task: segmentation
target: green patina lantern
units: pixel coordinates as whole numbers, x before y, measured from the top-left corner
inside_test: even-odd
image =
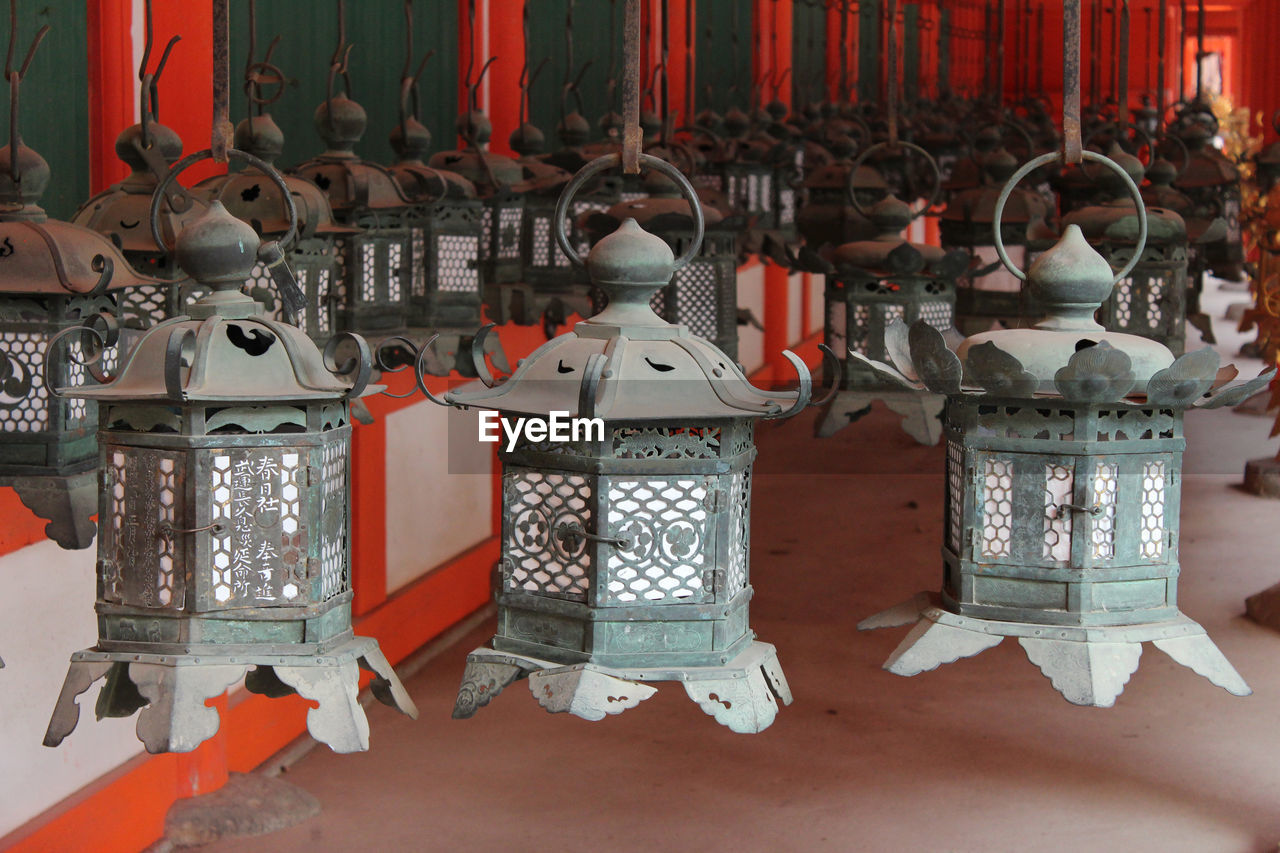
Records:
[[[218,712],[205,704],[242,678],[250,691],[275,697],[296,693],[314,704],[306,716],[311,735],[340,752],[367,749],[369,728],[357,697],[361,669],[372,671],[374,696],[412,716],[417,712],[375,641],[351,633],[350,514],[350,400],[362,392],[371,369],[369,350],[358,338],[359,358],[351,360],[352,382],[329,371],[333,360],[296,327],[264,317],[262,306],[241,291],[255,262],[264,255],[254,231],[215,202],[180,233],[175,250],[179,267],[211,291],[183,316],[155,326],[125,359],[118,376],[98,386],[60,390],[75,402],[98,404],[101,477],[99,495],[98,644],[74,655],[44,741],[55,747],[75,728],[80,710],[76,699],[100,679],[106,679],[97,701],[96,715],[126,717],[140,711],[136,731],[149,752],[190,751],[218,731]],[[270,173],[280,193],[289,192],[277,174]]]
[[[496,409],[505,418],[542,417],[561,411],[599,424],[568,443],[527,439],[501,455],[503,466],[502,560],[497,578],[498,630],[491,644],[470,654],[453,716],[468,717],[516,679],[527,678],[534,696],[545,709],[597,720],[633,707],[656,692],[649,682],[677,681],[706,712],[736,732],[759,732],[791,698],[773,647],[755,640],[748,621],[751,469],[754,456],[753,424],[757,419],[786,417],[804,408],[811,388],[806,368],[788,352],[801,377],[800,391],[771,393],[754,389],[728,356],[684,327],[670,324],[652,312],[649,298],[698,254],[702,225],[696,212],[692,238],[676,260],[668,243],[630,219],[594,246],[585,264],[594,283],[609,293],[605,310],[537,350],[504,384],[476,392],[451,392],[445,400],[452,405]],[[595,161],[577,175],[559,201],[558,217],[567,212],[574,193],[595,173],[620,163],[617,155]],[[694,189],[675,168],[647,154],[640,160],[678,183],[688,204],[697,203]],[[557,241],[568,257],[581,264],[563,228],[556,228]]]
[[[1248,687],[1201,628],[1177,607],[1179,502],[1185,409],[1233,404],[1262,388],[1269,375],[1208,396],[1218,376],[1218,356],[1209,348],[1177,358],[1159,341],[1102,329],[1092,315],[1129,268],[1116,275],[1072,224],[1058,243],[1035,262],[1027,276],[1029,287],[1048,316],[1034,328],[990,331],[967,339],[953,354],[937,331],[924,322],[892,328],[888,350],[898,370],[879,364],[876,368],[913,386],[947,396],[942,595],[924,595],[862,622],[861,629],[916,623],[884,667],[897,675],[914,675],[1016,637],[1030,658],[1071,703],[1110,707],[1138,665],[1142,642],[1148,642],[1235,695],[1247,695]],[[1123,177],[1135,200],[1139,193],[1121,167],[1087,150],[1083,158],[1099,161]],[[1012,177],[1011,183],[1062,155],[1048,154],[1031,161]],[[1141,257],[1146,229],[1142,213],[1131,267]]]
[[[839,376],[828,378],[838,389],[814,427],[817,436],[828,437],[868,412],[873,401],[880,401],[904,418],[903,429],[922,444],[936,444],[942,431],[940,418],[945,398],[939,395],[903,389],[867,368],[864,361],[844,356],[850,350],[877,361],[887,358],[885,331],[895,321],[909,324],[921,319],[946,335],[954,335],[956,280],[968,261],[964,253],[906,241],[900,235],[915,217],[906,203],[891,195],[865,211],[881,232],[875,239],[848,243],[829,253],[833,271],[825,276],[825,345],[841,356],[838,365]]]
[[[1244,257],[1243,240],[1240,221],[1241,213],[1241,187],[1238,167],[1211,143],[1217,130],[1217,121],[1210,112],[1193,111],[1178,136],[1189,152],[1187,162],[1172,185],[1191,198],[1196,208],[1196,216],[1202,218],[1222,218],[1227,228],[1222,238],[1206,245],[1204,250],[1207,264],[1214,274],[1230,280],[1241,280]]]

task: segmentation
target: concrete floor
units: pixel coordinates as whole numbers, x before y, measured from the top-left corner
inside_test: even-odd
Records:
[[[272,836],[223,842],[209,851],[570,851],[1042,851],[1272,851],[1280,840],[1280,666],[1280,636],[1242,618],[1244,597],[1280,580],[1280,505],[1239,491],[1243,461],[1275,450],[1265,439],[1271,420],[1222,410],[1188,416],[1188,472],[1183,486],[1181,607],[1201,622],[1256,692],[1249,698],[1234,698],[1147,646],[1139,669],[1112,710],[1085,709],[1065,703],[1013,642],[913,678],[894,677],[879,668],[907,629],[857,633],[857,620],[938,584],[942,485],[940,449],[919,447],[899,431],[894,416],[880,410],[830,440],[813,440],[811,415],[760,430],[753,521],[753,627],[777,647],[796,699],[764,734],[734,735],[706,716],[673,684],[628,713],[595,723],[543,711],[520,682],[469,721],[451,721],[450,712],[467,651],[490,637],[491,622],[433,660],[407,684],[423,714],[415,723],[377,705],[371,711],[372,751],[339,757],[320,747],[291,766],[283,777],[318,796],[321,816]],[[1205,300],[1217,316],[1239,292]],[[1220,323],[1229,355],[1240,341]],[[1244,375],[1256,375],[1259,365],[1242,361]]]

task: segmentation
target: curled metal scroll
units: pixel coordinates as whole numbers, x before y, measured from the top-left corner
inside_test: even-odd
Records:
[[[353,384],[344,395],[349,399],[357,398],[362,394],[367,386],[372,374],[373,358],[369,345],[363,337],[357,334],[343,331],[328,339],[323,351],[323,361],[326,369],[333,374],[344,378],[354,375]],[[336,353],[339,345],[346,340],[353,342],[357,350],[357,355],[340,363],[336,362]]]
[[[1027,280],[1026,272],[1018,268],[1007,254],[1001,234],[1001,222],[1004,209],[1011,192],[1022,179],[1040,167],[1064,158],[1063,152],[1058,151],[1044,154],[1029,161],[1010,177],[1000,193],[994,209],[993,222],[994,245],[1000,260],[1007,270],[1020,280]],[[1139,224],[1137,244],[1128,263],[1114,276],[1113,283],[1118,282],[1129,274],[1141,258],[1148,237],[1148,225],[1146,209],[1138,187],[1122,167],[1106,156],[1087,150],[1081,150],[1082,160],[1101,163],[1121,177],[1135,203]]]
[[[913,143],[902,141],[898,141],[895,146],[910,149],[924,156],[933,172],[935,180],[933,190],[926,205],[912,215],[913,220],[922,215],[936,204],[942,189],[942,178],[939,166],[934,158],[923,148]],[[871,153],[882,148],[893,148],[895,144],[888,142],[881,142],[868,147],[857,157],[849,171],[847,187],[847,195],[856,210],[866,217],[866,212],[856,197],[854,184],[858,169]]]
[[[485,357],[484,341],[495,326],[493,322],[481,327],[473,337],[469,349],[473,367],[479,380],[487,387],[491,388],[498,384],[488,367]]]
[[[115,381],[117,377],[109,375],[98,369],[105,351],[115,346],[119,338],[119,322],[114,316],[107,314],[99,314],[85,320],[82,324],[61,330],[51,338],[46,346],[41,373],[46,392],[53,396],[61,396],[50,374],[50,368],[55,360],[52,356],[64,340],[76,334],[89,335],[95,346],[92,356],[85,358],[76,355],[68,350],[64,356],[83,366],[96,383],[105,385]]]
[[[790,408],[776,414],[765,416],[768,420],[786,419],[802,412],[810,403],[812,387],[812,377],[808,368],[802,359],[789,350],[783,350],[782,354],[795,367],[799,383],[796,400]]]
[[[282,175],[275,167],[253,155],[238,149],[230,148],[226,152],[229,158],[241,160],[265,174],[279,188],[287,213],[290,228],[278,242],[282,249],[291,245],[298,235],[298,216],[292,194]],[[155,245],[167,255],[173,250],[166,244],[160,231],[158,215],[160,203],[164,198],[169,185],[180,174],[195,163],[214,158],[213,149],[206,149],[187,156],[173,166],[161,180],[154,191],[149,211],[149,223]]]
[[[425,361],[434,343],[439,337],[439,333],[433,333],[429,339],[419,348],[407,337],[400,335],[391,336],[380,342],[375,353],[375,360],[379,370],[385,373],[398,373],[410,365],[404,363],[388,364],[386,351],[390,346],[397,345],[403,347],[414,356],[412,364],[414,370],[415,390],[420,391],[430,401],[439,405],[449,407],[449,403],[437,396],[425,386]],[[401,395],[383,389],[382,395],[396,399],[403,399],[411,397],[416,393],[414,389]]]
[[[570,241],[564,227],[572,199],[591,178],[600,172],[622,165],[621,154],[610,154],[593,160],[578,171],[563,191],[557,203],[553,219],[553,231],[557,244],[571,262],[584,267],[585,263]],[[700,250],[705,232],[705,220],[700,201],[695,190],[687,177],[671,164],[655,156],[643,153],[639,155],[639,164],[652,168],[675,182],[684,198],[690,205],[695,227],[695,236],[684,253],[675,260],[674,269],[680,269],[692,260]]]
[[[825,366],[829,368],[828,373],[831,377],[831,386],[821,399],[810,401],[809,406],[820,407],[830,402],[838,393],[840,386],[840,360],[833,350],[824,343],[817,346],[822,353]]]

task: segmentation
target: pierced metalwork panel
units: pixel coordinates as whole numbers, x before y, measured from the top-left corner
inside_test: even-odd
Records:
[[[424,296],[426,292],[427,272],[426,253],[426,230],[420,227],[410,228],[411,266],[411,278],[410,293],[415,296]]]
[[[477,237],[470,235],[440,234],[436,239],[437,261],[437,287],[439,291],[461,293],[480,293],[479,271],[477,266],[480,250],[480,243]]]
[[[1165,514],[1166,500],[1166,464],[1163,459],[1143,462],[1142,475],[1141,519],[1139,552],[1142,559],[1154,561],[1162,560],[1165,556],[1166,528]]]
[[[357,271],[358,290],[360,300],[366,302],[377,301],[377,247],[372,241],[361,243],[359,247],[359,257]]]
[[[594,488],[587,475],[545,472],[512,466],[504,474],[504,560],[507,589],[584,601],[589,590],[592,553],[582,532],[594,530]]]
[[[531,233],[532,241],[530,261],[533,266],[545,268],[551,266],[551,250],[552,242],[550,230],[550,223],[551,217],[547,215],[534,216],[531,222]]]
[[[987,458],[983,461],[981,506],[982,514],[981,554],[985,557],[1006,558],[1011,555],[1013,527],[1013,465],[1012,461]]]
[[[731,475],[729,493],[729,508],[730,514],[726,582],[725,597],[730,599],[747,586],[749,578],[750,530],[751,473],[749,469]]]
[[[920,303],[918,317],[937,329],[944,331],[952,327],[953,315],[953,307],[951,303],[946,301],[928,301]]]
[[[778,197],[778,210],[779,224],[782,226],[788,226],[794,224],[796,220],[796,193],[794,189],[788,187],[780,190]]]
[[[959,553],[961,545],[964,493],[964,452],[962,446],[954,440],[947,440],[947,474],[947,545],[953,552]]]
[[[609,535],[623,539],[628,543],[626,547],[613,547],[608,551],[606,604],[703,602],[714,599],[714,586],[710,581],[708,569],[713,569],[716,554],[715,515],[709,508],[709,497],[718,484],[714,478],[678,478],[614,479],[609,481],[607,495]]]
[[[498,212],[499,231],[498,236],[497,257],[506,260],[515,260],[520,258],[520,228],[522,217],[522,204],[503,205]]]
[[[1069,505],[1073,503],[1074,485],[1074,470],[1070,465],[1051,463],[1044,467],[1044,512],[1042,557],[1057,562],[1069,562],[1071,558],[1071,545],[1073,518]]]
[[[186,510],[184,458],[181,454],[150,449],[109,446],[105,453],[103,518],[100,525],[99,566],[102,600],[138,607],[182,609],[185,601],[183,534],[172,528],[182,528]]]
[[[125,288],[119,291],[118,301],[121,320],[145,328],[155,325],[167,318],[170,287],[165,285],[144,284]]]
[[[0,331],[0,430],[7,432],[37,432],[46,430],[49,426],[48,398],[44,391],[43,369],[44,365],[44,353],[48,338],[47,334],[15,331]]]
[[[1116,555],[1116,519],[1118,488],[1118,467],[1115,463],[1095,462],[1091,491],[1090,505],[1100,508],[1093,516],[1090,537],[1090,553],[1094,560],[1112,560]]]
[[[721,454],[721,428],[667,427],[620,427],[612,430],[612,451],[615,458],[642,459],[662,458],[669,459],[706,459],[719,458]]]
[[[211,453],[208,486],[211,495],[209,524],[219,525],[210,531],[211,561],[209,568],[212,597],[219,607],[294,603],[304,591],[300,584],[306,577],[309,532],[303,511],[303,489],[307,487],[307,447],[260,447],[256,448],[229,448]]]
[[[675,310],[679,313],[677,322],[687,325],[693,334],[714,341],[719,337],[718,313],[719,299],[715,266],[695,260],[676,272],[674,278]]]
[[[318,601],[326,601],[350,589],[347,510],[349,503],[347,476],[349,468],[347,441],[326,443],[321,453],[323,488],[321,512],[325,531],[320,557],[320,578]]]

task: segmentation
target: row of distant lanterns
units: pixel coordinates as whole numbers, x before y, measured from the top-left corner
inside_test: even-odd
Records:
[[[887,668],[910,675],[1015,636],[1071,702],[1111,705],[1148,641],[1235,694],[1249,690],[1199,627],[1176,610],[1178,490],[1183,409],[1243,399],[1260,381],[1220,390],[1211,352],[1182,353],[1181,328],[1150,306],[1177,306],[1185,288],[1188,228],[1175,213],[1146,214],[1136,185],[1142,166],[1119,150],[1086,156],[1114,178],[1101,205],[1064,212],[1064,236],[1050,235],[1044,154],[1018,170],[997,129],[966,187],[960,161],[933,181],[948,192],[943,251],[897,237],[919,211],[919,162],[933,162],[926,145],[855,145],[848,134],[868,122],[857,112],[750,118],[702,116],[692,138],[735,155],[693,181],[668,163],[678,152],[655,134],[642,176],[612,176],[620,157],[580,148],[577,178],[526,153],[520,162],[484,152],[488,121],[467,109],[459,123],[468,147],[424,160],[428,137],[410,114],[392,136],[403,160],[389,170],[356,157],[365,114],[337,87],[346,46],[338,44],[317,126],[328,150],[283,178],[270,163],[282,148],[279,131],[261,107],[237,129],[234,156],[251,166],[184,192],[173,179],[203,153],[173,165],[180,147],[150,113],[117,144],[134,173],[79,214],[90,226],[143,215],[153,236],[136,244],[44,218],[35,206],[47,169],[29,148],[1,160],[0,198],[17,211],[0,218],[23,257],[43,256],[47,271],[23,275],[7,292],[29,313],[31,388],[53,418],[10,431],[4,448],[36,461],[21,473],[81,474],[97,466],[100,643],[75,655],[45,741],[54,746],[77,725],[79,696],[103,678],[98,716],[139,714],[138,734],[150,751],[190,750],[217,731],[217,715],[203,703],[239,680],[268,697],[296,693],[319,703],[307,718],[311,734],[342,752],[367,747],[368,729],[354,692],[360,668],[373,672],[375,696],[407,713],[417,712],[374,642],[351,635],[349,443],[353,405],[390,351],[359,336],[369,332],[427,370],[426,337],[400,334],[406,322],[444,332],[443,368],[480,376],[484,387],[433,401],[523,415],[565,411],[605,420],[604,436],[557,447],[527,444],[504,453],[498,635],[470,655],[454,716],[469,716],[515,680],[527,679],[541,705],[595,720],[652,696],[651,682],[678,681],[703,710],[735,731],[762,731],[791,696],[772,646],[755,640],[748,621],[752,423],[796,414],[812,402],[808,371],[793,355],[801,386],[791,393],[753,389],[736,362],[735,260],[741,238],[788,267],[827,273],[828,405],[847,423],[877,398],[902,412],[920,442],[948,438],[943,593],[869,619],[867,627],[920,621]],[[530,320],[546,310],[535,285],[573,309],[599,311],[496,381],[484,366],[483,311]],[[1009,288],[973,264],[988,245],[1013,275],[1038,252],[1015,316],[1044,315],[1038,327],[988,332],[956,345],[956,285],[967,278],[977,317],[1004,316]],[[1184,175],[1202,149],[1189,144]]]

